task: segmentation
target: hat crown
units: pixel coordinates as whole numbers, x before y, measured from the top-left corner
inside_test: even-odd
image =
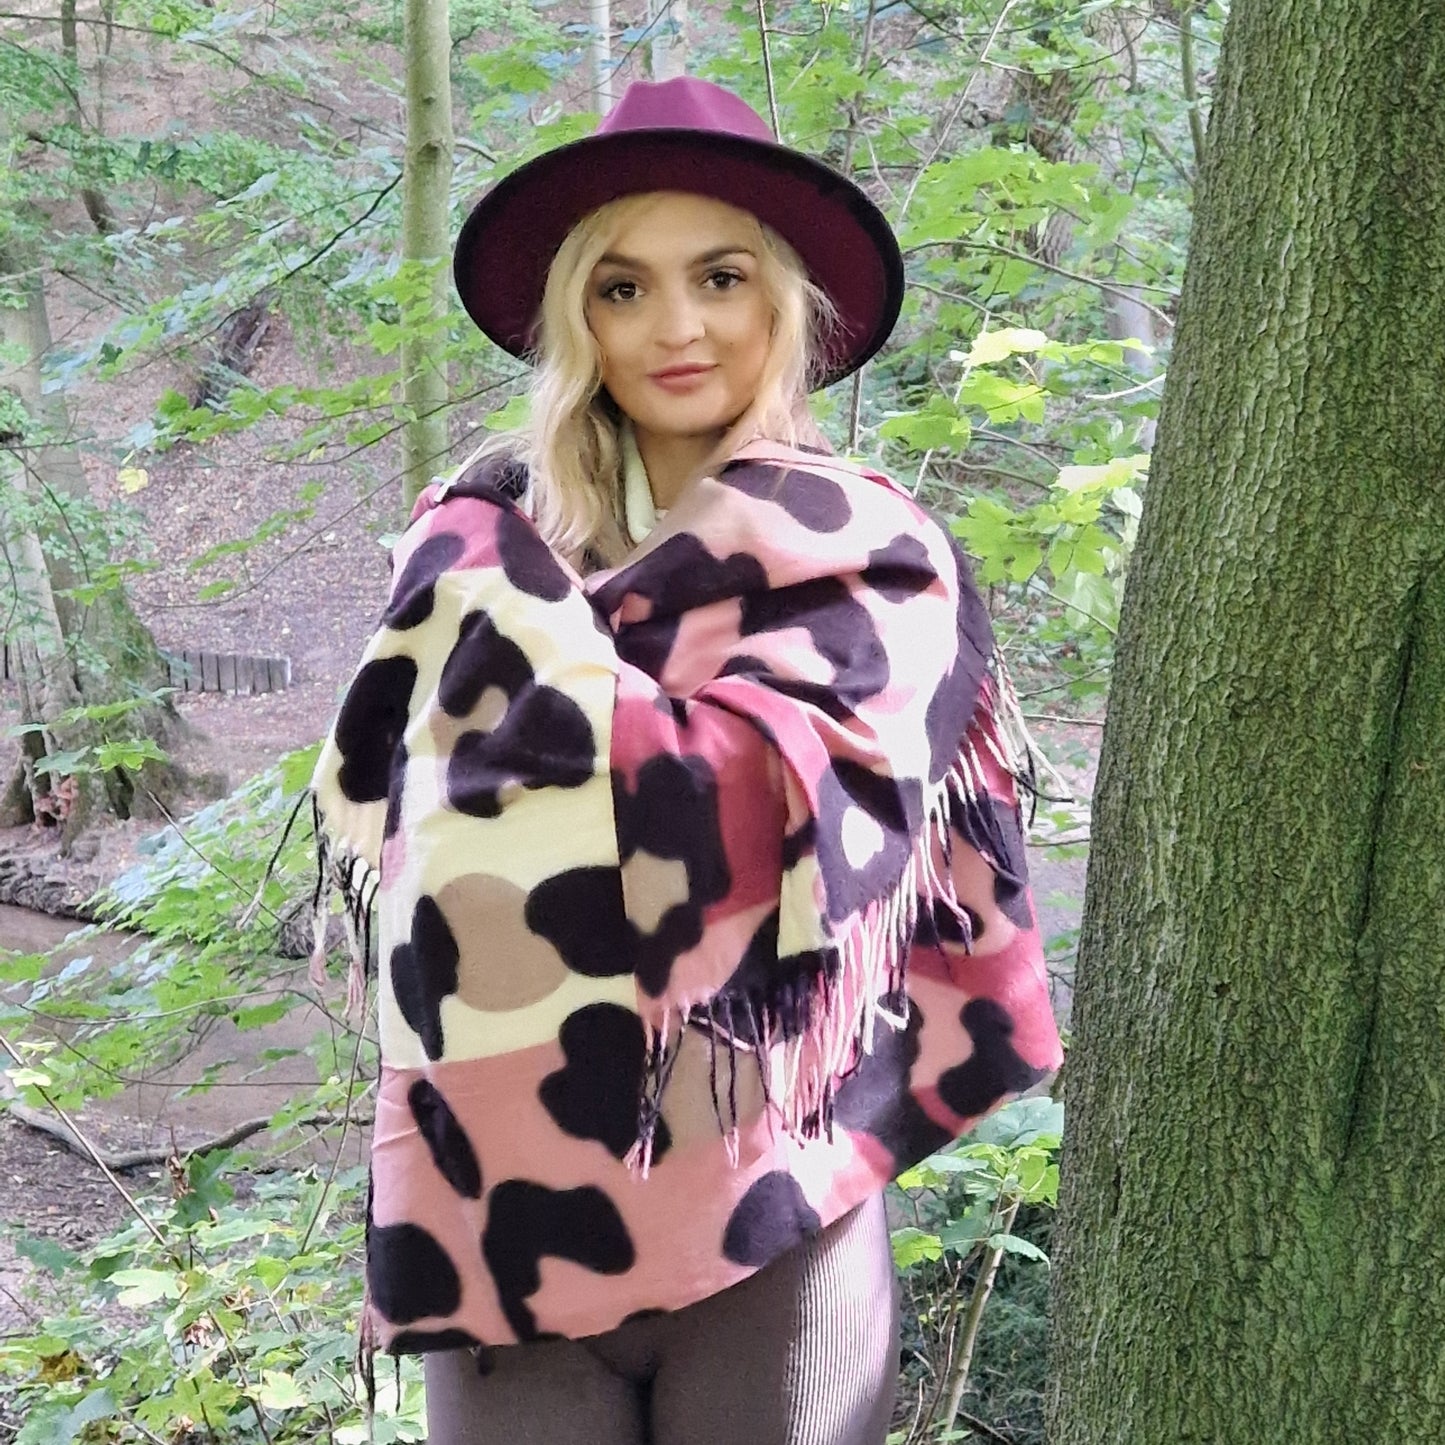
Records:
[[[774,143],[774,137],[768,125],[745,101],[719,86],[697,78],[685,76],[659,82],[640,81],[632,83],[598,127],[597,135],[639,130],[678,129],[714,132]]]

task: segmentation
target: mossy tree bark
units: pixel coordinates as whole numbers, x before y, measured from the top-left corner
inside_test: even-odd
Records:
[[[450,189],[453,171],[453,135],[449,65],[451,52],[447,0],[406,0],[404,16],[406,83],[406,140],[403,181],[403,268],[416,276],[421,298],[407,308],[407,334],[402,346],[403,396],[407,417],[402,434],[406,515],[419,493],[444,465],[449,448],[447,340],[450,276],[446,262],[450,252]]]
[[[0,558],[6,569],[0,592],[8,618],[4,632],[19,661],[23,722],[44,725],[42,734],[31,736],[17,777],[9,779],[0,798],[0,822],[47,821],[59,825],[63,846],[68,848],[97,811],[123,817],[147,810],[146,789],[165,796],[179,776],[168,766],[151,763],[136,771],[115,768],[95,774],[92,763],[45,772],[40,759],[92,748],[111,738],[152,738],[164,747],[180,733],[180,720],[167,702],[156,698],[103,724],[83,718],[62,720],[75,710],[155,694],[168,685],[169,670],[150,633],[118,586],[96,586],[95,577],[107,565],[109,540],[94,510],[67,408],[61,394],[44,392],[40,365],[52,342],[40,272],[30,251],[11,244],[0,248],[0,391],[11,430],[0,448]]]
[[[1445,1395],[1445,713],[1445,169],[1445,9],[1433,0],[1236,0],[1226,35],[1168,394],[1124,617],[1100,774],[1066,1093],[1069,1111],[1056,1274],[1051,1432],[1055,1444],[1413,1445],[1439,1437]]]

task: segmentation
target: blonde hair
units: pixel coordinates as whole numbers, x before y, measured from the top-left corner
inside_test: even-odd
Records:
[[[625,418],[601,386],[599,347],[586,321],[587,287],[594,267],[632,216],[659,194],[654,192],[619,198],[586,215],[568,234],[549,267],[541,309],[535,370],[529,390],[530,415],[519,427],[490,436],[463,464],[462,471],[484,457],[506,453],[529,467],[531,509],[541,535],[559,552],[577,561],[589,550],[606,565],[617,563],[629,548],[624,521],[621,430]],[[713,455],[717,461],[753,438],[827,447],[807,407],[807,396],[837,314],[828,298],[809,278],[797,252],[771,228],[749,215],[758,232],[759,278],[773,307],[773,332],[768,356],[753,403],[729,428]]]

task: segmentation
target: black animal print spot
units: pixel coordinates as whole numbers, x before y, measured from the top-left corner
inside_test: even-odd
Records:
[[[818,1232],[821,1227],[819,1217],[806,1200],[796,1179],[785,1171],[773,1171],[762,1176],[751,1185],[732,1213],[725,1230],[722,1251],[726,1258],[738,1265],[760,1267]]]
[[[434,1061],[443,1057],[444,1041],[440,1010],[442,999],[457,991],[459,949],[440,907],[430,895],[423,894],[415,904],[409,940],[393,948],[390,964],[393,991],[405,1021],[420,1038],[428,1058]]]
[[[952,764],[976,708],[993,646],[992,628],[986,606],[973,584],[967,561],[955,545],[952,550],[958,567],[959,592],[956,619],[958,650],[954,666],[940,683],[926,709],[925,728],[931,751],[930,782],[940,781]]]
[[[985,925],[976,911],[966,905],[961,905],[962,920],[943,899],[928,899],[919,895],[913,941],[926,945],[952,944],[970,951],[985,932]]]
[[[689,1020],[706,1031],[721,1030],[726,1036],[746,1044],[755,1044],[761,1020],[758,1016],[759,1007],[776,989],[783,977],[797,977],[799,970],[791,966],[800,960],[790,960],[790,966],[784,970],[778,956],[780,912],[774,908],[763,920],[755,931],[737,967],[707,1005],[694,1008]]]
[[[694,534],[683,532],[667,538],[650,553],[640,576],[636,567],[624,566],[593,593],[594,602],[600,611],[609,616],[630,592],[653,603],[653,613],[673,614],[751,592],[767,586],[767,573],[761,561],[752,553],[740,552],[718,559]],[[643,624],[627,624],[623,631],[634,632]]]
[[[361,668],[348,689],[337,717],[334,733],[341,760],[337,781],[344,796],[353,803],[379,802],[388,796],[393,754],[404,733],[417,672],[416,662],[410,657],[401,655],[369,661]]]
[[[512,785],[535,790],[546,787],[576,788],[592,778],[596,759],[594,734],[585,713],[569,696],[549,686],[526,689],[491,732],[467,731],[457,739],[447,766],[447,802],[459,812],[482,818],[499,816],[503,791]]]
[[[939,1094],[945,1104],[962,1118],[974,1118],[984,1113],[1005,1094],[1021,1092],[1044,1077],[1048,1070],[1031,1066],[1017,1054],[1012,1045],[1014,1022],[1006,1009],[994,999],[973,999],[962,1009],[960,1017],[973,1042],[973,1052],[967,1060],[942,1074],[937,1085]]]
[[[382,618],[383,624],[396,630],[406,630],[419,625],[430,617],[435,603],[435,586],[441,575],[454,565],[465,549],[464,538],[452,532],[439,532],[423,540],[411,554],[393,587],[390,600]]]
[[[522,689],[533,682],[534,674],[529,660],[517,644],[499,632],[487,612],[479,610],[467,614],[459,623],[457,639],[444,665],[438,687],[438,702],[451,717],[466,718],[489,687],[500,688],[510,703]]]
[[[387,805],[382,838],[388,839],[394,836],[400,824],[406,768],[409,761],[409,753],[404,741],[397,741],[392,757],[387,797]]]
[[[687,898],[668,907],[649,934],[634,934],[633,963],[640,984],[651,998],[665,991],[675,958],[695,946],[702,937],[704,908],[726,895],[732,881],[720,829],[716,779],[709,764],[701,757],[661,755],[649,759],[638,770],[635,790],[630,790],[620,770],[611,773],[620,859],[625,865],[639,850],[659,859],[682,861],[685,870]]]
[[[720,480],[750,496],[777,504],[799,523],[813,531],[828,533],[839,531],[852,519],[852,509],[844,488],[833,480],[811,472],[772,465],[741,462],[722,469]]]
[[[529,520],[514,511],[509,511],[499,516],[497,540],[503,571],[510,582],[520,591],[547,601],[558,601],[566,597],[572,589],[571,581],[553,553]]]
[[[635,1248],[614,1202],[601,1190],[590,1185],[560,1192],[528,1180],[510,1179],[496,1186],[490,1195],[488,1221],[482,1237],[482,1252],[494,1278],[502,1311],[520,1341],[538,1339],[537,1319],[526,1301],[541,1286],[540,1261],[544,1256],[564,1258],[602,1275],[624,1274],[635,1262]]]
[[[438,1330],[402,1330],[394,1336],[387,1348],[387,1353],[396,1356],[419,1354],[435,1351],[478,1348],[480,1342],[467,1331],[455,1328]]]
[[[369,1228],[367,1236],[367,1274],[372,1301],[382,1316],[392,1323],[406,1325],[422,1318],[449,1315],[459,1308],[462,1282],[444,1247],[425,1229],[409,1222],[395,1225]]]
[[[880,1020],[875,1027],[872,1053],[863,1055],[854,1070],[839,1084],[834,1101],[834,1123],[843,1128],[872,1136],[892,1154],[894,1174],[947,1145],[954,1135],[931,1119],[909,1090],[911,1073],[920,1053],[919,1038],[924,1020],[920,1008],[903,994],[892,994],[882,1001],[891,1012],[906,1012],[908,1019],[906,1029],[898,1030]]]
[[[835,956],[816,949],[778,956],[779,914],[775,909],[756,929],[738,966],[711,1000],[690,1010],[689,1023],[703,1031],[717,1034],[725,1041],[754,1045],[761,1034],[784,1039],[800,1036],[812,1025]]]
[[[654,678],[659,677],[675,645],[680,613],[728,598],[744,596],[767,587],[767,574],[757,557],[744,551],[719,560],[692,534],[680,533],[664,540],[647,559],[647,569],[639,576],[634,568],[624,566],[592,595],[599,614],[609,617],[630,591],[653,604],[648,618],[622,624],[616,631],[617,655]]]
[[[635,931],[625,917],[620,870],[616,867],[594,866],[568,870],[548,877],[528,894],[523,914],[529,930],[551,943],[571,970],[589,977],[600,978],[620,976],[632,972]]]
[[[562,1068],[543,1078],[539,1091],[541,1102],[558,1127],[573,1137],[598,1141],[621,1161],[638,1138],[639,1102],[645,1050],[644,1030],[641,1018],[630,1009],[611,1003],[595,1003],[573,1012],[560,1027],[559,1040],[566,1062]],[[652,1158],[656,1163],[671,1145],[670,1134],[665,1120],[657,1121]]]
[[[414,1119],[439,1172],[460,1195],[474,1199],[480,1198],[482,1190],[481,1170],[475,1152],[463,1127],[442,1095],[429,1080],[417,1079],[408,1090],[408,1102]]]
[[[739,633],[744,636],[796,628],[806,629],[815,650],[833,669],[833,678],[826,686],[785,679],[771,679],[771,686],[822,707],[830,716],[847,718],[853,706],[882,692],[889,683],[890,667],[873,619],[841,579],[827,577],[757,593],[743,599]]]
[[[990,796],[973,802],[957,801],[950,807],[950,823],[970,845],[990,860],[994,871],[994,900],[1004,915],[1022,929],[1032,928],[1034,920],[1028,897],[1026,853],[1019,814],[1016,806],[1006,800]]]
[[[933,584],[937,576],[926,547],[916,536],[905,533],[893,538],[890,542],[870,553],[867,564],[861,574],[862,580],[890,602],[901,603],[926,590]]]
[[[438,699],[444,711],[456,718],[467,718],[487,690],[499,689],[508,701],[504,714],[491,730],[469,730],[456,740],[447,767],[448,803],[459,811],[476,817],[496,817],[502,808],[502,791],[512,785],[530,788],[579,786],[593,775],[596,741],[584,711],[569,697],[553,687],[537,684],[530,661],[515,642],[500,633],[484,610],[465,616],[438,683]]]
[[[529,480],[528,468],[514,456],[492,455],[477,460],[453,481],[448,491],[448,496],[465,496],[493,502],[499,500],[509,504],[519,501],[525,496]]]

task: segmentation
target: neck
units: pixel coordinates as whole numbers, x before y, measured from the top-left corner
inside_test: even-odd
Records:
[[[655,505],[662,511],[672,507],[689,484],[704,471],[707,463],[715,451],[722,434],[693,436],[658,436],[638,428],[635,432],[638,450],[646,470]]]

